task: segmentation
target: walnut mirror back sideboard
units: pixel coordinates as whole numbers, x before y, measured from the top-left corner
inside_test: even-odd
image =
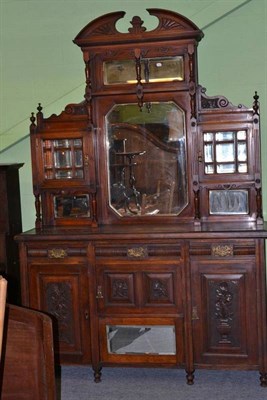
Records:
[[[85,65],[86,86],[84,99],[79,104],[68,104],[62,113],[45,118],[40,103],[32,115],[30,128],[32,159],[33,186],[36,208],[36,228],[17,236],[20,250],[22,301],[25,306],[44,311],[53,316],[57,363],[91,364],[96,382],[101,380],[102,366],[151,366],[184,368],[188,384],[193,384],[195,368],[259,370],[261,386],[267,386],[265,243],[267,233],[262,217],[259,111],[259,98],[255,92],[250,109],[242,105],[235,106],[223,96],[209,97],[198,81],[197,47],[204,34],[190,20],[174,12],[161,9],[147,9],[148,13],[157,19],[158,26],[149,32],[139,17],[134,17],[127,33],[118,32],[116,22],[125,16],[124,11],[106,14],[90,22],[73,40],[81,48]]]

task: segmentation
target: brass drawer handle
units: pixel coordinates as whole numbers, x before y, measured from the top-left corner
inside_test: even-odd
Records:
[[[132,248],[128,248],[127,251],[127,256],[130,258],[146,258],[148,256],[148,252],[146,247],[134,247]]]
[[[229,244],[220,244],[216,245],[212,245],[212,256],[222,257],[226,257],[233,256],[234,251],[233,249],[233,245]]]
[[[65,250],[61,248],[56,248],[48,250],[48,257],[51,258],[61,259],[67,257],[67,253],[66,250]]]

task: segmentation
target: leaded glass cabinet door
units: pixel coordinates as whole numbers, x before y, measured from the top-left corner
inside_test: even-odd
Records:
[[[82,138],[67,139],[63,139],[59,138],[61,139],[45,140],[42,141],[42,147],[44,163],[44,178],[48,180],[51,179],[56,179],[61,180],[68,179],[84,179],[83,141]]]
[[[235,107],[230,104],[222,109],[212,109],[214,114],[209,109],[201,111],[201,122],[199,126],[198,154],[199,170],[200,214],[203,221],[256,221],[262,224],[261,197],[260,160],[259,149],[259,120],[254,111],[243,106]]]
[[[45,225],[69,225],[73,224],[90,225],[96,221],[96,213],[93,205],[95,194],[94,140],[92,131],[85,126],[87,122],[84,116],[80,116],[77,110],[74,118],[81,119],[77,121],[64,112],[58,117],[52,116],[46,119],[42,117],[41,123],[31,131],[32,161],[36,167],[33,172],[33,179],[34,193],[36,200],[36,226]],[[74,108],[79,110],[81,106]],[[66,122],[67,117],[71,120]]]
[[[36,149],[39,154],[40,164],[40,169],[39,174],[40,184],[44,187],[58,187],[61,185],[66,187],[75,186],[79,186],[87,184],[94,179],[94,172],[92,168],[89,168],[89,158],[91,157],[93,144],[90,135],[85,132],[65,132],[59,131],[52,134],[45,133],[41,135],[36,135]]]

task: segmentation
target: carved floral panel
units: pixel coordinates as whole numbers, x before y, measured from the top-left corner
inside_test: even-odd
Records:
[[[46,284],[45,297],[47,307],[47,311],[57,319],[58,327],[58,332],[60,341],[70,344],[74,342],[73,331],[71,328],[73,326],[72,303],[72,291],[70,282],[49,282]]]
[[[105,298],[108,304],[114,305],[119,304],[134,304],[135,300],[134,295],[134,273],[112,273],[110,272],[105,274],[105,291],[107,294]]]
[[[146,305],[153,304],[161,304],[159,303],[166,304],[174,304],[174,289],[173,291],[174,280],[173,273],[145,273],[144,276],[145,284],[146,290],[145,288]]]
[[[203,275],[203,283],[205,287],[206,297],[207,306],[206,322],[205,322],[208,334],[207,339],[207,348],[211,351],[217,351],[221,348],[226,346],[232,349],[242,347],[242,324],[241,305],[244,292],[244,275],[236,274],[223,276],[217,275]]]

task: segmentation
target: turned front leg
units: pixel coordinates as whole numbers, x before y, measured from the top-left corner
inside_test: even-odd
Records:
[[[190,371],[186,370],[186,374],[187,384],[189,385],[193,385],[194,383],[194,374],[195,370]]]
[[[101,382],[101,378],[102,372],[101,374],[102,367],[98,366],[94,368],[93,367],[94,373],[94,382],[97,383]]]

